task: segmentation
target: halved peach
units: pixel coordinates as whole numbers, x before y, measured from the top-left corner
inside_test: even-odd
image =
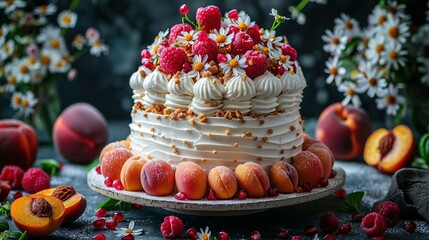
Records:
[[[401,168],[405,167],[413,157],[414,141],[414,137],[411,129],[405,125],[400,125],[389,131],[386,129],[382,128],[375,131],[370,135],[366,142],[364,150],[364,159],[367,164],[378,168],[378,170],[384,173],[392,174]]]
[[[43,190],[36,194],[42,194],[44,195],[57,197],[60,201],[61,200],[65,207],[65,214],[63,224],[67,224],[72,222],[79,218],[82,215],[86,208],[87,202],[84,196],[76,192],[74,188],[70,186],[66,185],[62,185],[55,188],[51,188]]]
[[[15,200],[12,204],[10,212],[13,220],[17,228],[22,231],[26,231],[30,237],[43,237],[48,236],[56,230],[62,224],[65,214],[65,208],[62,202],[57,197],[40,194],[34,194],[29,196],[24,196]]]

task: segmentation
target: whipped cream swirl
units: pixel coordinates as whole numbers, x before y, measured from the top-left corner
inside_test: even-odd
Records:
[[[282,75],[281,80],[283,85],[282,94],[278,98],[278,102],[279,106],[277,108],[278,111],[289,112],[295,111],[295,110],[299,109],[303,98],[302,92],[306,85],[305,80],[298,74],[287,72]],[[300,67],[299,70],[300,72]],[[302,75],[302,70],[301,73]]]
[[[254,80],[256,88],[256,98],[251,100],[252,105],[251,110],[253,113],[260,114],[268,114],[275,111],[277,106],[278,106],[277,99],[282,90],[282,84],[279,78],[276,77],[267,70],[265,73],[255,78]]]
[[[167,84],[168,86],[168,80],[165,74],[163,73],[157,68],[145,78],[145,81],[143,82],[143,86],[145,90],[145,95],[143,99],[144,104],[145,108],[149,108],[155,103],[164,105],[163,104],[165,103],[166,99],[165,95],[168,93]]]
[[[245,75],[241,76],[237,76],[230,79],[227,83],[225,87],[225,92],[223,104],[223,111],[229,111],[233,112],[237,110],[244,114],[250,112],[251,106],[251,102],[250,100],[256,96],[256,92],[255,85],[252,79]]]
[[[167,88],[169,94],[166,95],[166,99],[165,106],[169,109],[173,110],[180,109],[186,110],[191,103],[194,95],[193,88],[194,83],[192,77],[186,74],[183,74],[180,76],[175,75],[168,83]]]
[[[222,102],[224,89],[224,85],[216,78],[212,76],[202,78],[195,83],[194,88],[194,97],[192,101],[191,106],[193,110],[196,114],[203,114],[207,116],[215,116],[216,111],[222,108]]]

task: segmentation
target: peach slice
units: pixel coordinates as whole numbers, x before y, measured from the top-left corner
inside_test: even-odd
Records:
[[[86,208],[87,203],[86,198],[82,195],[76,192],[74,188],[68,185],[62,185],[55,188],[51,188],[40,191],[36,194],[41,194],[49,196],[53,196],[57,198],[62,201],[65,207],[65,214],[63,224],[67,224],[75,221],[82,215]]]
[[[232,170],[224,166],[218,166],[212,169],[211,169],[208,175],[208,182],[211,189],[215,192],[216,198],[221,199],[229,199],[233,197],[237,191],[237,180]]]
[[[294,192],[298,184],[298,174],[295,168],[291,164],[280,161],[278,161],[273,164],[270,168],[269,172],[269,176],[271,184],[279,190],[279,192],[284,193],[290,193]]]
[[[405,125],[400,125],[389,131],[383,128],[378,129],[370,135],[365,145],[364,152],[364,159],[367,164],[378,168],[378,170],[384,173],[392,174],[401,168],[405,167],[413,157],[414,141],[414,136],[411,129]]]
[[[197,164],[193,162],[182,162],[177,166],[175,174],[175,179],[178,191],[184,193],[188,199],[195,200],[201,199],[205,196],[207,189],[207,175],[203,169]]]
[[[241,188],[246,191],[249,196],[252,197],[260,198],[265,196],[270,185],[270,181],[268,175],[261,166],[255,163],[251,162],[246,162],[246,163],[238,165],[235,170],[235,174],[237,178],[238,183]]]
[[[13,220],[17,228],[22,231],[27,231],[30,237],[44,237],[48,236],[56,230],[62,224],[65,214],[65,208],[61,200],[53,196],[48,196],[41,194],[35,194],[28,196],[24,196],[15,200],[12,204],[10,212]]]

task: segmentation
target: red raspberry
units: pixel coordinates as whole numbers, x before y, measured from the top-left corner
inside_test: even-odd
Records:
[[[182,48],[177,48],[179,47],[171,46],[173,47],[168,47],[163,50],[160,57],[160,65],[163,70],[167,73],[170,74],[174,74],[177,72],[182,70],[182,67],[184,63],[188,61],[187,56],[185,52]]]
[[[297,58],[297,51],[292,47],[288,44],[284,44],[282,45],[281,46],[282,54],[286,56],[290,56],[290,61],[295,61]]]
[[[160,227],[163,236],[168,239],[174,239],[180,237],[184,231],[184,225],[182,221],[177,217],[172,215],[164,217],[164,222],[163,222]]]
[[[198,8],[197,11],[196,15],[196,19],[200,24],[202,30],[208,32],[211,30],[215,29],[219,30],[221,26],[221,18],[222,18],[221,14],[220,9],[216,6],[211,5],[204,8]]]
[[[179,9],[180,14],[185,15],[189,13],[189,7],[185,4],[183,4]]]
[[[386,225],[385,220],[381,214],[374,212],[372,212],[368,214],[362,219],[361,226],[362,230],[370,237],[375,237],[380,236],[385,232],[387,228]]]
[[[265,73],[268,68],[268,62],[266,58],[262,53],[258,51],[250,50],[245,53],[244,57],[246,58],[247,68],[245,68],[246,73],[249,77],[253,79]]]
[[[203,56],[206,55],[208,56],[207,61],[208,62],[209,62],[216,59],[218,52],[217,43],[212,39],[204,36],[208,35],[204,32],[201,32],[198,38],[193,45],[192,48],[194,55],[199,55]]]
[[[259,26],[257,24],[253,24],[255,25],[248,29],[247,28],[247,32],[246,33],[251,36],[252,40],[253,40],[254,44],[258,44],[262,41],[261,36],[259,32]]]
[[[0,180],[5,181],[9,184],[12,189],[18,189],[21,187],[21,183],[24,173],[23,169],[18,166],[12,165],[7,165],[1,170]]]
[[[339,223],[338,218],[334,215],[330,213],[326,213],[328,214],[324,214],[320,219],[319,226],[323,232],[328,233],[332,233],[336,231],[339,227]]]
[[[380,214],[384,217],[387,227],[389,227],[393,226],[398,222],[400,215],[400,210],[399,206],[395,203],[390,201],[384,201],[380,203],[374,208],[374,212],[376,212]]]
[[[124,218],[123,214],[121,213],[123,212],[114,212],[113,214],[113,218],[115,222],[122,222]]]
[[[252,39],[248,34],[241,32],[240,32],[236,34],[235,35],[231,44],[231,52],[234,54],[243,54],[247,52],[248,50],[252,50],[254,45],[254,43]]]
[[[107,215],[107,210],[104,208],[98,208],[95,212],[95,216],[99,218],[106,217]]]
[[[168,43],[171,45],[174,44],[175,41],[177,37],[178,36],[180,35],[182,31],[188,32],[192,30],[192,27],[188,24],[185,23],[181,24],[177,24],[173,26],[170,30],[170,34],[168,39]]]
[[[25,191],[30,192],[28,193],[33,193],[46,189],[50,187],[50,179],[49,175],[40,168],[38,168],[34,167],[27,170],[24,175],[22,179],[22,185]]]
[[[106,222],[106,228],[109,230],[116,230],[116,228],[118,224],[119,223],[115,222],[113,219]]]
[[[95,230],[100,230],[104,229],[106,222],[106,221],[103,217],[102,219],[98,219],[96,220],[92,223]]]

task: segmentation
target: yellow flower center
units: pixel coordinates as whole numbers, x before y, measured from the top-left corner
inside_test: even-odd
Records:
[[[14,4],[14,0],[7,0],[5,1],[8,6],[12,6]]]
[[[375,48],[376,53],[378,53],[378,54],[382,52],[384,50],[384,46],[381,44],[377,44]]]
[[[59,48],[60,44],[59,40],[57,39],[52,39],[50,42],[50,46],[55,49]]]
[[[335,76],[338,74],[338,69],[336,67],[332,67],[334,68],[329,69],[329,74]]]
[[[216,42],[219,43],[224,43],[226,40],[226,36],[224,35],[218,35],[216,38]]]
[[[279,60],[283,63],[285,63],[287,60],[285,55],[281,55]]]
[[[379,26],[380,25],[383,25],[387,20],[387,16],[385,15],[383,15],[379,17],[377,22]]]
[[[11,75],[8,79],[8,83],[11,84],[15,84],[16,82],[16,77],[12,75],[12,77]]]
[[[22,100],[20,96],[15,96],[13,100],[13,101],[15,104],[16,105],[20,105],[22,101]]]
[[[129,234],[133,233],[133,230],[128,228],[123,231],[127,234]]]
[[[65,15],[67,16],[64,16],[62,20],[64,24],[69,25],[71,22],[72,21],[70,16],[69,15]]]
[[[22,101],[22,105],[24,108],[28,108],[29,106],[29,101],[27,99],[23,99]]]
[[[30,65],[34,65],[36,63],[36,59],[34,57],[30,57],[28,61]]]
[[[373,77],[369,79],[368,82],[370,86],[376,86],[377,82],[377,80]]]
[[[237,28],[241,30],[242,31],[246,31],[248,28],[247,24],[243,22],[240,22],[237,26]]]
[[[269,54],[269,51],[268,47],[264,47],[263,49],[263,53],[267,55]]]
[[[364,46],[367,48],[368,48],[369,43],[370,39],[368,38],[364,38],[363,41]]]
[[[20,72],[25,74],[29,72],[29,68],[25,65],[22,65],[20,68]]]
[[[3,46],[3,51],[5,52],[9,52],[10,46],[9,48],[9,44],[7,44]]]
[[[102,46],[102,42],[98,40],[99,41],[95,41],[94,44],[95,47],[99,47]]]
[[[350,88],[347,89],[347,94],[350,96],[354,96],[355,94],[355,93],[354,89]]]
[[[396,27],[391,27],[388,31],[388,35],[393,38],[397,38],[399,34],[398,28]]]
[[[389,52],[389,58],[393,59],[397,59],[398,57],[398,53],[395,51],[393,50]]]
[[[348,21],[345,22],[345,28],[351,30],[352,30],[354,26],[352,22],[348,20]]]
[[[158,53],[159,45],[155,45],[157,46],[154,46],[153,50],[156,55],[157,51]]]
[[[338,45],[340,42],[339,38],[335,37],[333,37],[331,41],[332,44],[334,45]]]
[[[394,96],[388,95],[386,98],[386,102],[390,105],[392,105],[396,103],[396,97]]]
[[[187,34],[184,36],[184,40],[189,42],[189,41],[193,40],[193,36],[191,34]]]
[[[204,66],[202,62],[197,62],[193,64],[193,69],[196,71],[202,71]]]
[[[50,62],[50,57],[45,55],[44,55],[40,57],[40,60],[43,65],[48,65]]]
[[[240,65],[239,64],[239,63],[237,59],[231,59],[229,62],[229,66],[232,68],[234,68]]]
[[[40,5],[40,12],[44,14],[47,12],[47,6],[46,5],[42,5],[41,7]]]
[[[273,35],[271,35],[267,38],[270,40],[274,41],[276,37]]]
[[[208,234],[203,234],[202,236],[202,240],[209,240],[209,238]]]
[[[60,59],[59,61],[55,62],[55,67],[59,68],[63,67],[63,63]]]

